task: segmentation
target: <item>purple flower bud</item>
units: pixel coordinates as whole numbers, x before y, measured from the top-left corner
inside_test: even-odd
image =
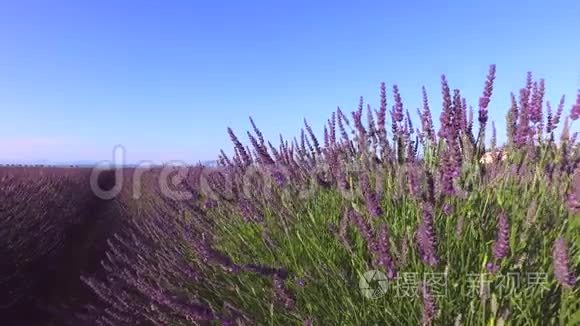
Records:
[[[210,198],[207,198],[204,203],[204,207],[206,210],[211,209],[217,206],[217,202],[214,200]]]
[[[256,125],[252,117],[249,117],[249,119],[253,128],[253,129],[259,140],[261,145],[263,146],[265,143],[264,138],[262,133]]]
[[[519,119],[516,135],[514,141],[516,145],[525,145],[527,142],[530,134],[529,119],[529,102],[528,104],[529,92],[525,87],[520,90],[520,109],[518,117]]]
[[[240,155],[241,158],[243,163],[247,166],[251,164],[252,163],[252,159],[250,157],[248,153],[240,142],[237,137],[234,133],[232,129],[228,127],[227,131],[229,132],[230,138],[234,144],[236,152]]]
[[[406,170],[407,174],[407,183],[410,195],[415,197],[419,197],[420,187],[419,182],[417,174],[417,170],[416,166],[411,166],[409,165]]]
[[[440,124],[439,137],[444,138],[448,136],[449,131],[452,127],[452,101],[449,87],[445,75],[442,75],[441,78],[442,91],[443,101],[443,107],[440,116]]]
[[[427,93],[425,87],[422,87],[423,109],[422,113],[420,113],[422,125],[422,131],[431,142],[435,143],[436,139],[435,140],[435,135],[432,117],[431,111],[429,105]]]
[[[348,212],[348,216],[350,220],[358,229],[366,243],[369,249],[373,249],[374,243],[374,235],[372,231],[371,227],[363,217],[351,208]],[[370,250],[372,254],[375,250]]]
[[[421,282],[420,288],[421,292],[422,302],[423,303],[422,308],[422,325],[431,325],[436,315],[437,309],[434,297],[431,295],[430,291],[426,282]]]
[[[370,213],[374,217],[380,217],[383,213],[383,212],[380,206],[380,202],[377,194],[371,187],[369,179],[366,172],[361,173],[359,182],[361,189],[363,195],[365,199],[366,205]]]
[[[272,278],[273,285],[274,291],[274,297],[276,301],[282,304],[286,309],[291,310],[295,309],[295,299],[285,286],[284,281],[281,277],[276,274],[274,274]]]
[[[253,136],[250,132],[246,132],[255,151],[258,155],[258,157],[261,163],[265,165],[271,165],[275,163],[269,154],[267,149],[265,145],[259,143]]]
[[[379,111],[377,115],[377,119],[378,129],[379,135],[386,135],[386,122],[387,102],[386,87],[384,82],[382,82],[380,86],[380,107]]]
[[[377,252],[376,254],[378,261],[377,263],[387,272],[387,277],[390,279],[394,279],[397,275],[395,264],[390,252],[390,247],[389,234],[387,226],[383,222],[379,229],[378,237]]]
[[[319,143],[312,129],[305,119],[304,120],[305,127],[314,145],[314,149],[315,149],[317,154],[319,155],[322,153],[320,148]]]
[[[492,252],[494,258],[498,261],[506,257],[510,249],[509,244],[509,228],[510,228],[508,219],[506,213],[500,213],[497,228],[496,239],[493,245]]]
[[[493,83],[495,78],[496,66],[494,65],[490,65],[487,77],[484,88],[483,94],[479,101],[479,120],[482,130],[484,129],[488,119],[487,108],[489,104],[493,89]]]
[[[423,206],[423,213],[422,220],[418,228],[416,235],[416,239],[420,255],[423,262],[430,266],[436,266],[439,262],[436,251],[436,237],[433,220],[433,208],[431,204],[425,201],[422,206]]]
[[[336,143],[336,112],[333,112],[331,118],[328,122],[329,130],[329,142],[331,146],[334,146]]]
[[[392,117],[393,120],[399,123],[403,121],[404,117],[404,111],[403,104],[399,90],[397,85],[393,85],[393,93],[395,104],[393,108]]]
[[[567,196],[566,200],[566,204],[569,209],[571,212],[576,214],[580,213],[580,200],[579,196],[575,193],[571,193]]]
[[[578,90],[578,94],[577,97],[576,102],[572,107],[570,115],[570,118],[575,121],[576,120],[580,117],[580,90]]]
[[[569,270],[569,266],[568,249],[565,240],[562,238],[558,238],[555,242],[553,247],[552,254],[552,258],[554,273],[556,279],[563,287],[567,288],[571,288],[574,286],[576,279],[575,275]]]
[[[302,278],[296,280],[296,285],[300,287],[304,287],[305,285],[305,280]]]
[[[453,212],[453,205],[452,205],[449,203],[445,203],[443,206],[443,211],[444,215],[448,216],[452,214]]]
[[[448,147],[443,154],[441,158],[440,168],[441,184],[441,192],[446,195],[451,196],[455,194],[454,179],[459,175],[459,171],[457,165],[453,160],[452,153],[453,151]]]
[[[561,119],[561,118],[565,104],[565,95],[563,95],[560,100],[553,119],[553,130],[557,129],[558,126]]]
[[[263,220],[263,216],[253,204],[251,201],[245,198],[241,198],[239,201],[238,205],[244,219],[248,222],[262,222]]]

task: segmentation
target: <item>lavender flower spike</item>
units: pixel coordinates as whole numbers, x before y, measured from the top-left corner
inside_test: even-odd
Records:
[[[577,97],[576,102],[572,107],[570,115],[570,117],[573,121],[577,120],[580,116],[580,90],[578,90],[578,93]]]
[[[495,78],[496,66],[494,65],[490,65],[487,77],[484,88],[483,94],[479,101],[479,119],[480,125],[484,128],[487,122],[487,108],[489,104],[493,89],[493,83]]]
[[[569,269],[569,264],[568,249],[565,240],[562,238],[558,238],[554,244],[552,253],[554,273],[557,280],[564,288],[572,288],[575,283],[575,275]]]
[[[422,323],[424,326],[431,325],[436,315],[437,311],[435,301],[429,290],[428,285],[424,282],[422,282],[420,287],[422,300],[423,304],[422,309]]]
[[[438,264],[439,260],[436,254],[436,237],[433,222],[433,208],[430,202],[423,202],[423,217],[416,234],[416,239],[419,251],[421,258],[426,264],[430,266],[434,266]]]
[[[284,280],[275,273],[272,278],[273,287],[274,291],[274,298],[288,310],[293,310],[295,307],[296,301],[292,294],[286,288],[284,284]]]
[[[492,250],[493,257],[495,262],[488,263],[487,267],[490,272],[495,273],[499,270],[498,261],[499,261],[506,257],[510,249],[509,244],[509,222],[506,214],[502,212],[499,216],[496,239],[493,245]]]
[[[359,180],[362,193],[365,199],[366,205],[369,211],[373,217],[380,217],[383,213],[382,209],[380,206],[380,201],[376,193],[371,187],[369,179],[366,173],[363,172],[361,175]]]
[[[387,277],[390,279],[394,279],[396,276],[396,270],[394,261],[390,253],[390,249],[389,234],[386,224],[381,224],[379,231],[377,235],[378,237],[377,252],[378,264],[382,266],[387,273]]]
[[[510,248],[509,247],[509,223],[506,214],[502,213],[499,217],[496,242],[494,243],[493,250],[493,257],[499,260],[506,257]]]
[[[374,252],[374,233],[371,227],[363,217],[351,208],[348,212],[349,220],[355,225],[365,241],[370,252]]]

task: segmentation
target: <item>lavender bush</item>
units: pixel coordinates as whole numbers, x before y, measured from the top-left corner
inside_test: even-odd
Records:
[[[500,324],[529,325],[572,324],[580,320],[580,295],[575,278],[579,267],[580,222],[574,177],[579,171],[580,151],[571,123],[578,118],[579,98],[567,113],[562,99],[554,112],[545,98],[545,81],[534,81],[530,73],[507,113],[507,140],[504,146],[496,143],[494,127],[491,144],[493,151],[490,162],[479,161],[487,151],[486,134],[496,69],[491,65],[478,106],[476,118],[466,99],[442,76],[442,109],[437,133],[425,89],[418,122],[413,120],[404,106],[398,86],[392,86],[393,103],[389,109],[387,87],[380,84],[380,104],[376,110],[361,101],[349,117],[338,108],[324,126],[324,139],[320,142],[307,121],[299,137],[289,140],[281,137],[278,147],[266,141],[253,119],[248,147],[232,129],[227,128],[234,145],[233,155],[219,154],[220,167],[193,177],[203,185],[196,188],[196,198],[186,204],[165,202],[157,192],[127,209],[127,215],[132,217],[125,230],[110,241],[105,278],[85,277],[85,282],[102,298],[99,304],[88,307],[82,316],[101,325],[185,325],[215,322],[225,325],[280,324],[328,325],[341,324]],[[359,287],[361,276],[371,269],[386,274],[386,291],[373,299],[366,298]]]

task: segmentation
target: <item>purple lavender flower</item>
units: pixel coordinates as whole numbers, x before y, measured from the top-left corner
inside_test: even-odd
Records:
[[[546,127],[546,131],[547,133],[551,133],[553,130],[553,116],[551,104],[548,100],[546,103],[547,112]]]
[[[443,107],[440,116],[440,124],[439,137],[444,138],[448,136],[449,131],[452,127],[452,101],[448,84],[445,75],[442,75],[441,78],[442,94],[443,98]]]
[[[348,125],[348,121],[345,116],[342,112],[340,108],[337,109],[338,116],[337,121],[342,138],[344,143],[348,144],[350,140],[347,132],[345,128],[344,124]]]
[[[565,95],[562,95],[561,99],[560,100],[556,109],[556,112],[553,119],[553,130],[557,129],[558,126],[561,119],[561,118],[565,104]]]
[[[545,83],[544,79],[540,79],[538,91],[536,98],[536,104],[535,109],[536,115],[536,119],[538,123],[542,123],[543,119],[543,105],[545,93]]]
[[[530,93],[529,112],[530,123],[535,123],[539,122],[541,113],[538,106],[537,107],[538,102],[539,92],[539,87],[537,82],[532,83],[532,92]]]
[[[423,306],[422,304],[422,323],[424,326],[431,325],[437,313],[437,309],[434,297],[431,295],[430,291],[426,282],[421,282],[420,287]]]
[[[390,279],[394,279],[397,273],[394,261],[390,253],[390,249],[389,234],[387,226],[383,223],[380,227],[377,235],[378,239],[377,250],[376,257],[377,255],[378,265],[382,266],[387,273],[387,277]]]
[[[576,102],[572,107],[570,115],[570,117],[573,121],[577,120],[580,116],[580,90],[578,90],[578,93],[577,97]]]
[[[233,273],[237,273],[240,271],[241,267],[233,262],[233,260],[228,256],[213,248],[208,242],[203,240],[200,240],[196,242],[194,247],[202,261],[212,263],[220,267],[225,270]]]
[[[238,205],[244,219],[248,222],[262,222],[264,218],[263,217],[263,216],[253,204],[251,201],[245,198],[241,198],[239,201]]]
[[[279,151],[268,141],[268,146],[272,152],[273,155],[276,162],[279,163],[283,163],[283,158]]]
[[[352,115],[355,127],[358,134],[357,135],[359,143],[361,147],[365,144],[367,131],[365,129],[362,123],[362,113],[364,102],[362,95],[360,98],[359,105],[357,110],[352,112]]]
[[[518,116],[519,112],[516,97],[513,93],[510,93],[511,101],[511,105],[507,117],[507,129],[508,143],[513,144],[517,135]]]
[[[304,120],[305,127],[314,145],[314,149],[315,149],[317,154],[319,155],[321,154],[321,150],[319,144],[319,143],[312,129],[305,119]]]
[[[441,186],[441,191],[444,195],[451,196],[455,194],[454,179],[459,175],[459,171],[457,165],[453,160],[453,151],[449,148],[447,148],[441,158],[440,168]]]
[[[484,129],[488,119],[487,108],[489,104],[493,89],[493,83],[495,78],[496,66],[494,65],[490,65],[487,77],[484,88],[483,94],[479,101],[479,120],[482,131]]]
[[[502,259],[506,257],[509,251],[509,222],[506,214],[502,212],[499,216],[499,220],[497,228],[497,235],[496,240],[493,246],[493,256],[498,260]]]
[[[253,129],[259,140],[261,145],[264,146],[265,143],[264,138],[262,133],[256,125],[252,117],[249,117],[249,119],[253,128]]]
[[[428,266],[436,266],[439,262],[436,251],[436,238],[433,220],[433,206],[428,202],[424,202],[422,206],[423,213],[421,222],[416,234],[416,240],[421,258]]]
[[[571,212],[576,214],[580,213],[580,199],[576,193],[572,192],[567,196],[566,200],[566,204],[568,208]]]
[[[448,216],[452,214],[453,212],[453,205],[449,203],[445,203],[443,206],[443,211],[444,215]]]
[[[267,149],[265,145],[264,144],[260,144],[250,132],[246,132],[253,146],[255,151],[258,155],[258,157],[260,161],[263,165],[271,165],[275,163],[274,161],[269,154]]]
[[[391,127],[393,142],[393,143],[395,147],[399,139],[399,128],[397,122],[394,118],[394,107],[391,111],[390,109],[391,119]]]
[[[462,98],[461,103],[461,113],[460,111],[461,119],[461,131],[465,133],[467,132],[468,124],[468,109],[467,100],[464,98]]]
[[[380,202],[376,192],[372,190],[369,179],[366,173],[361,173],[359,182],[363,196],[364,196],[367,208],[373,217],[377,217],[382,216],[383,212],[380,206]]]
[[[342,243],[345,248],[350,252],[351,250],[351,246],[349,241],[347,237],[348,227],[350,223],[350,213],[349,211],[345,211],[340,221],[338,233],[338,236]]]
[[[423,85],[422,89],[423,105],[423,110],[421,114],[420,113],[421,119],[423,132],[429,140],[431,140],[434,144],[436,141],[431,111],[430,109],[426,89]]]
[[[367,126],[369,137],[375,146],[377,143],[377,128],[375,123],[374,118],[370,104],[367,104]]]
[[[300,287],[304,287],[306,283],[304,279],[302,278],[300,278],[296,280],[296,285]]]
[[[565,241],[563,238],[559,238],[555,241],[552,252],[552,257],[554,272],[555,277],[560,284],[565,288],[571,288],[574,286],[576,279],[575,275],[569,270],[569,266],[568,249]]]
[[[233,166],[232,162],[230,160],[223,150],[220,150],[221,157],[223,161],[225,166]]]
[[[274,274],[272,278],[273,285],[274,291],[274,297],[276,301],[282,304],[286,309],[291,310],[295,309],[295,303],[296,303],[295,299],[285,286],[284,281],[281,277],[276,274]]]
[[[529,107],[528,102],[529,94],[527,88],[522,88],[520,91],[520,110],[518,116],[519,119],[516,133],[515,144],[520,146],[526,144],[528,140],[530,134],[529,119]]]
[[[348,216],[350,220],[357,228],[361,234],[367,245],[368,249],[373,249],[374,243],[374,234],[372,230],[370,225],[365,220],[362,216],[352,209],[348,210]],[[373,252],[376,250],[371,250],[369,251]]]
[[[232,129],[228,127],[227,130],[238,154],[239,154],[241,158],[243,163],[247,166],[251,164],[252,163],[252,159],[250,157],[248,153],[240,142],[237,137],[234,133]]]
[[[333,112],[331,116],[331,120],[330,118],[328,122],[329,132],[329,141],[331,146],[334,146],[336,143],[336,112]]]
[[[395,104],[393,108],[392,115],[392,119],[397,122],[402,122],[404,118],[404,110],[402,101],[400,93],[397,85],[393,85],[393,93]]]
[[[463,130],[467,123],[466,121],[463,121],[463,105],[460,90],[455,88],[453,92],[452,107],[452,134],[448,136],[453,139],[458,137],[461,130]]]
[[[468,120],[466,129],[466,133],[468,137],[468,138],[472,145],[476,145],[476,141],[473,132],[473,115],[474,117],[473,107],[469,105]]]
[[[378,131],[380,136],[386,136],[386,127],[385,129],[386,121],[387,103],[386,86],[384,82],[382,82],[380,86],[380,107],[377,116]]]
[[[490,272],[495,273],[499,270],[499,262],[506,257],[509,252],[510,248],[509,243],[509,232],[510,228],[508,219],[506,214],[502,212],[499,216],[498,221],[497,228],[496,239],[492,247],[492,251],[494,262],[490,262],[487,267]]]
[[[206,210],[211,209],[217,206],[217,202],[214,200],[210,198],[207,198],[204,203],[204,207]]]
[[[309,138],[305,136],[304,132],[302,135],[303,135],[302,141],[306,144],[306,148],[308,148],[308,150],[311,156],[309,157],[312,158],[315,156],[315,150],[311,143],[310,142]]]
[[[324,126],[324,147],[325,149],[330,147],[330,138],[328,130],[326,126]]]
[[[410,195],[415,197],[419,196],[420,188],[419,181],[417,175],[417,169],[415,165],[409,165],[406,170],[407,176],[407,183]]]

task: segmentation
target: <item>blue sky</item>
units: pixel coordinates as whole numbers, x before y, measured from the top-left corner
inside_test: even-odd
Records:
[[[441,73],[446,73],[452,88],[460,88],[470,104],[477,105],[489,63],[497,64],[496,88],[490,107],[492,118],[497,121],[500,137],[504,135],[504,113],[509,104],[509,93],[522,87],[528,70],[547,80],[547,98],[554,103],[565,93],[571,105],[580,86],[580,2],[575,1],[343,1],[127,1],[117,0],[87,1],[21,1],[0,2],[0,160],[17,161],[91,161],[110,159],[115,143],[125,146],[128,163],[144,160],[159,162],[171,160],[201,161],[215,158],[220,148],[231,149],[225,127],[230,126],[242,137],[249,128],[248,116],[252,116],[268,138],[277,140],[279,132],[287,136],[297,135],[305,116],[318,131],[330,113],[338,106],[350,111],[354,109],[360,96],[377,106],[379,82],[398,83],[407,108],[413,113],[420,104],[420,87],[426,85],[437,117],[441,101],[439,80]]]

